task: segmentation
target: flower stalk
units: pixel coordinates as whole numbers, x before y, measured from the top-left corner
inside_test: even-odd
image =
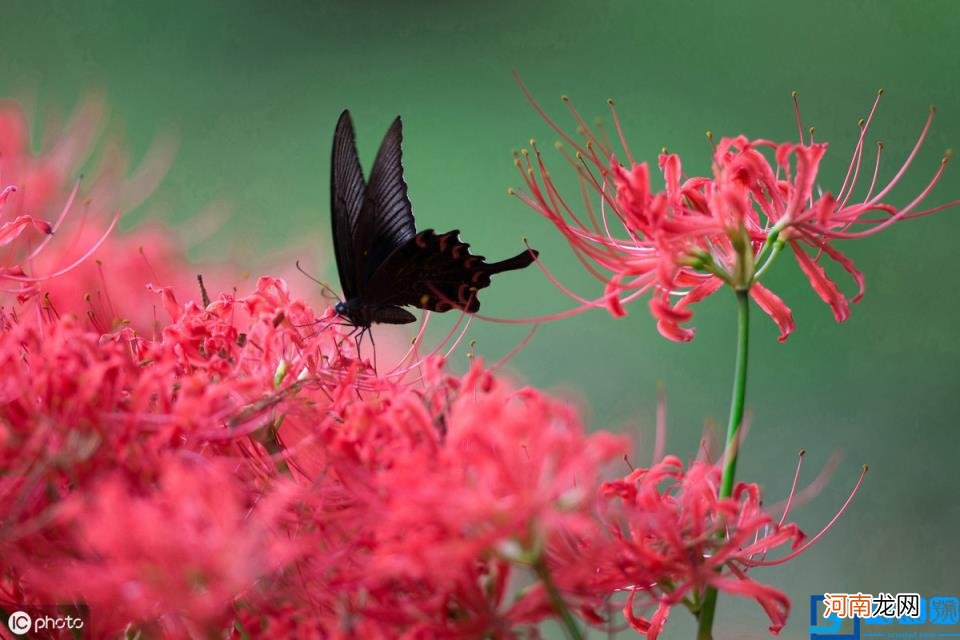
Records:
[[[743,421],[747,376],[749,344],[749,290],[737,290],[736,294],[738,309],[738,335],[733,387],[729,420],[725,443],[723,471],[719,495],[720,499],[728,498],[732,495],[739,450],[739,432]],[[718,593],[715,587],[708,587],[704,596],[699,615],[698,640],[712,640],[712,627],[715,614]]]
[[[584,636],[572,613],[566,604],[550,573],[542,554],[533,564],[533,568],[543,585],[554,611],[558,616],[570,640],[583,640]]]

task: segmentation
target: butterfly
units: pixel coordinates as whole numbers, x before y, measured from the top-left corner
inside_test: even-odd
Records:
[[[417,232],[402,168],[402,122],[399,116],[393,121],[382,142],[370,174],[369,182],[365,182],[356,149],[354,129],[349,111],[345,110],[338,119],[333,140],[331,179],[332,236],[340,281],[345,299],[335,306],[335,312],[348,323],[362,330],[368,330],[373,323],[404,324],[416,321],[416,317],[403,307],[409,306],[441,312],[457,309],[473,314],[481,307],[476,293],[491,284],[491,276],[501,272],[525,268],[533,262],[539,252],[530,249],[503,261],[487,264],[483,256],[470,254],[468,243],[460,242],[458,229],[438,235],[432,228]]]

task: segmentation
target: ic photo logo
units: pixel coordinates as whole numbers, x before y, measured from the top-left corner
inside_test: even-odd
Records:
[[[21,611],[16,611],[9,616],[7,623],[9,630],[16,635],[23,635],[30,631],[32,626],[32,618],[28,613]]]
[[[73,632],[74,636],[80,637],[84,628],[85,619],[89,614],[85,608],[79,608],[68,615],[56,606],[29,606],[29,612],[19,609],[10,614],[6,622],[8,630],[16,636],[23,636],[27,634],[39,634],[67,630]],[[4,635],[0,631],[0,636]]]

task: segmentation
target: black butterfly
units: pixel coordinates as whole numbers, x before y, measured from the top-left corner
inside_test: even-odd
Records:
[[[439,235],[429,229],[417,233],[403,173],[401,152],[402,124],[399,115],[387,131],[371,171],[369,183],[365,183],[355,144],[355,135],[349,111],[344,110],[335,129],[332,154],[331,189],[332,233],[339,275],[345,300],[336,305],[335,312],[355,327],[368,330],[372,323],[404,324],[416,321],[415,316],[401,307],[410,306],[441,312],[457,309],[472,313],[479,309],[478,290],[490,285],[492,274],[528,267],[538,254],[532,249],[500,262],[487,264],[484,257],[469,254],[469,245],[460,241],[458,229]]]

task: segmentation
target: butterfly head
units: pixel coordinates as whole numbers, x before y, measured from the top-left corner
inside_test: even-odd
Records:
[[[348,315],[347,314],[348,309],[346,303],[340,300],[334,307],[335,312],[340,316],[344,317]]]

